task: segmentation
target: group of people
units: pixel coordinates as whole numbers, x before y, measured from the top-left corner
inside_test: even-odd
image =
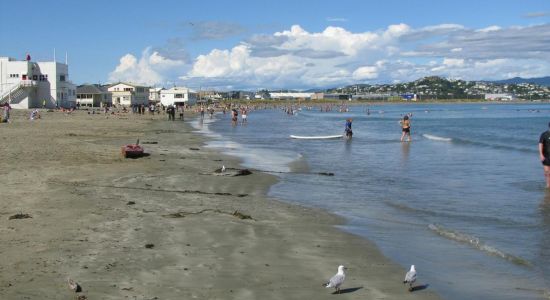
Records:
[[[399,123],[402,129],[401,142],[405,141],[405,137],[409,143],[411,140],[410,128],[411,126],[410,118],[411,114],[408,114],[403,117],[403,119],[399,121]],[[353,134],[352,127],[352,118],[348,118],[346,121],[345,126],[345,135],[348,139],[352,138]],[[550,173],[550,160],[549,163],[549,175]],[[549,141],[550,139],[550,130],[549,132]],[[549,150],[549,158],[550,156],[550,148]],[[550,140],[549,142],[549,147],[550,145]]]

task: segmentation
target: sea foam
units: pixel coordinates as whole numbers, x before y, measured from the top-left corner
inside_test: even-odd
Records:
[[[431,230],[441,236],[460,243],[468,245],[478,250],[480,250],[491,255],[505,259],[515,264],[531,267],[532,266],[530,262],[520,257],[507,253],[496,248],[488,245],[483,242],[478,238],[467,234],[452,230],[444,228],[438,225],[433,224],[429,224],[428,227]]]
[[[422,134],[423,137],[430,140],[439,141],[443,141],[448,142],[452,141],[452,138],[445,137],[441,137],[433,135],[427,134]]]

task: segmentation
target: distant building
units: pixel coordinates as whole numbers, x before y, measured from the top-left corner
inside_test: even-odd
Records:
[[[105,86],[98,85],[94,84],[81,85],[76,88],[76,102],[78,106],[83,107],[97,107],[110,106],[112,103],[112,96]]]
[[[149,100],[149,87],[128,83],[119,82],[119,83],[111,85],[108,89],[109,92],[112,93],[112,101],[113,105],[117,105],[130,106],[143,104],[147,105]]]
[[[149,102],[155,104],[160,103],[161,97],[161,91],[165,89],[163,88],[150,88],[149,91]]]
[[[407,94],[402,94],[400,95],[402,99],[402,100],[407,101],[417,101],[417,94],[409,93],[405,93]]]
[[[69,80],[68,65],[54,61],[50,62],[32,62],[29,55],[26,59],[21,61],[8,57],[0,57],[0,103],[9,103],[14,108],[19,108],[23,109],[45,107],[51,108],[58,107],[63,107],[67,108],[76,106],[76,86]]]
[[[165,106],[172,105],[182,105],[186,104],[188,105],[192,105],[197,103],[197,94],[196,92],[184,87],[174,87],[167,90],[163,90],[160,92],[161,98],[160,102]]]
[[[352,99],[352,95],[348,94],[332,93],[325,93],[319,92],[317,93],[311,93],[310,99],[315,100],[321,100],[325,99],[336,100],[350,100]]]
[[[289,99],[302,99],[307,100],[311,99],[314,93],[296,92],[270,92],[269,94],[271,99],[280,99],[284,100]]]
[[[257,92],[256,92],[253,99],[260,100],[270,99],[270,93],[266,90],[262,90]]]
[[[254,92],[244,91],[231,91],[230,93],[229,91],[230,98],[233,99],[250,100],[255,99],[255,94]]]
[[[390,93],[359,93],[361,94],[356,94],[352,95],[352,99],[355,100],[387,100],[391,97],[394,96]]]
[[[496,94],[485,94],[485,100],[498,101],[509,101],[516,100],[516,96],[514,94],[504,93],[498,93]]]

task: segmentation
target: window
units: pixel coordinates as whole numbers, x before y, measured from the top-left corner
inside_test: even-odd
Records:
[[[45,80],[44,75],[39,75],[39,81],[44,81]]]
[[[60,79],[58,80],[63,81],[65,81],[65,77],[66,79],[65,75],[60,75]]]
[[[174,98],[184,98],[184,95],[182,94],[176,94],[175,93]]]
[[[143,93],[144,92],[144,88],[138,88],[136,89],[138,93]]]
[[[132,91],[132,88],[124,88],[124,91]]]
[[[32,80],[38,80],[38,76],[37,75],[33,75],[32,78]]]

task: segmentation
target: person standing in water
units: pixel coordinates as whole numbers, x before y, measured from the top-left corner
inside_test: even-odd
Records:
[[[541,162],[543,166],[544,173],[546,184],[546,188],[550,188],[550,129],[542,133],[539,139],[539,155]],[[549,124],[549,129],[550,127],[550,122]]]
[[[410,129],[410,122],[409,117],[410,116],[406,115],[402,118],[404,119],[400,121],[400,124],[402,128],[402,135],[400,140],[403,142],[406,135],[408,138],[408,142],[412,141],[411,140]]]
[[[352,127],[352,120],[353,119],[349,118],[346,120],[345,129],[346,138],[351,139],[353,134]]]

